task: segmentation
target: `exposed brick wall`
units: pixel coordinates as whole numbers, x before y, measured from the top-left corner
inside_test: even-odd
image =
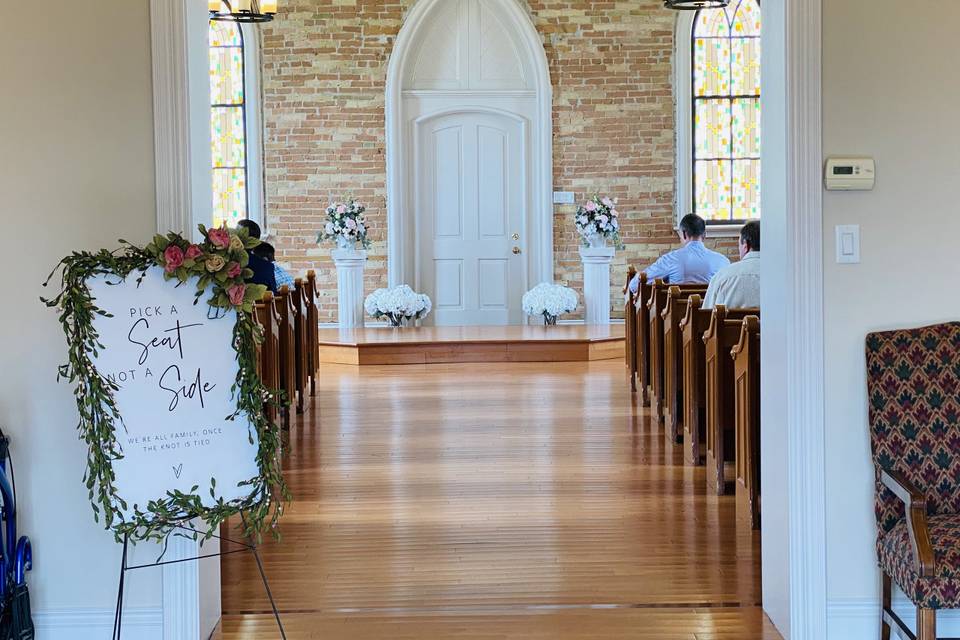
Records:
[[[384,100],[387,60],[405,14],[414,0],[292,0],[282,3],[282,14],[263,28],[263,66],[266,179],[269,229],[275,236],[279,259],[297,270],[317,269],[322,321],[336,320],[336,279],[328,247],[318,247],[315,241],[329,198],[351,195],[367,203],[373,243],[364,283],[368,291],[386,284],[386,246]],[[576,192],[578,200],[595,191],[619,197],[626,251],[618,252],[613,271],[614,288],[620,288],[628,263],[644,266],[678,243],[673,228],[675,137],[672,68],[674,14],[663,9],[661,0],[584,1],[572,0],[530,0],[526,4],[544,43],[554,89],[554,189]],[[555,208],[555,279],[580,289],[583,279],[570,207]],[[723,251],[735,252],[735,241],[721,241]],[[623,315],[615,299],[614,316]]]

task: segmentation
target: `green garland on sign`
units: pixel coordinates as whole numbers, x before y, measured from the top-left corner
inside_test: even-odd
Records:
[[[256,370],[256,346],[263,338],[254,317],[254,306],[266,290],[264,286],[245,283],[252,276],[246,251],[260,242],[249,237],[246,230],[199,228],[205,241],[195,245],[177,234],[158,235],[143,249],[122,240],[117,251],[75,252],[61,260],[43,286],[47,286],[59,270],[61,274],[60,291],[55,297],[41,299],[48,307],[57,308],[68,346],[68,362],[59,367],[58,378],[73,384],[79,417],[78,432],[88,451],[88,467],[83,477],[97,522],[102,516],[106,529],[113,531],[117,540],[162,540],[174,529],[199,516],[209,527],[207,538],[215,534],[219,525],[232,515],[243,514],[244,534],[259,540],[267,529],[277,535],[276,525],[290,496],[282,475],[280,428],[265,415],[264,403],[278,406],[285,402],[279,392],[265,388]],[[198,277],[195,304],[208,293],[208,305],[237,312],[233,341],[239,367],[232,391],[236,400],[236,410],[227,420],[246,416],[259,442],[257,461],[260,475],[243,484],[251,489],[246,499],[225,502],[221,497],[213,507],[203,506],[197,485],[188,493],[172,490],[163,498],[149,502],[144,510],[135,505],[132,517],[125,514],[129,507],[117,493],[112,462],[124,456],[115,435],[115,424],[123,422],[114,398],[118,385],[99,373],[90,358],[104,348],[93,325],[96,316],[111,316],[96,305],[86,283],[92,277],[107,275],[142,280],[149,267],[162,266],[167,280],[175,280],[178,286]],[[211,477],[210,496],[214,496],[215,480]]]

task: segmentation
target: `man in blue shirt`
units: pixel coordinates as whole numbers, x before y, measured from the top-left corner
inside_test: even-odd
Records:
[[[670,284],[708,283],[716,272],[730,264],[729,259],[721,254],[706,248],[703,243],[706,230],[705,221],[695,214],[688,214],[681,220],[678,231],[683,247],[665,254],[644,271],[649,283],[659,278]],[[630,290],[636,294],[639,286],[639,273],[630,283]]]

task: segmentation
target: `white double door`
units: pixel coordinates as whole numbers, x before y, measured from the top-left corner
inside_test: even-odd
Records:
[[[523,120],[505,114],[481,111],[460,111],[419,122],[415,163],[415,209],[417,217],[418,259],[419,278],[422,289],[430,295],[434,305],[433,324],[451,326],[518,324],[522,322],[521,299],[526,286],[526,247],[524,235],[526,215],[525,186],[527,182],[525,157]]]

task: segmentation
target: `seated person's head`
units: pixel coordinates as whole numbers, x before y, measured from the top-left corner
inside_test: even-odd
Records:
[[[705,221],[699,216],[691,213],[683,217],[680,222],[678,233],[681,240],[685,243],[690,241],[701,240],[704,238],[706,229]]]
[[[271,243],[262,242],[255,247],[251,251],[254,255],[270,262],[275,262],[275,249]]]
[[[261,238],[261,230],[259,225],[254,221],[247,219],[242,219],[237,224],[238,228],[246,229],[250,238],[259,239]]]
[[[760,222],[755,220],[747,223],[742,227],[740,235],[739,246],[740,257],[743,258],[748,252],[760,250]]]

